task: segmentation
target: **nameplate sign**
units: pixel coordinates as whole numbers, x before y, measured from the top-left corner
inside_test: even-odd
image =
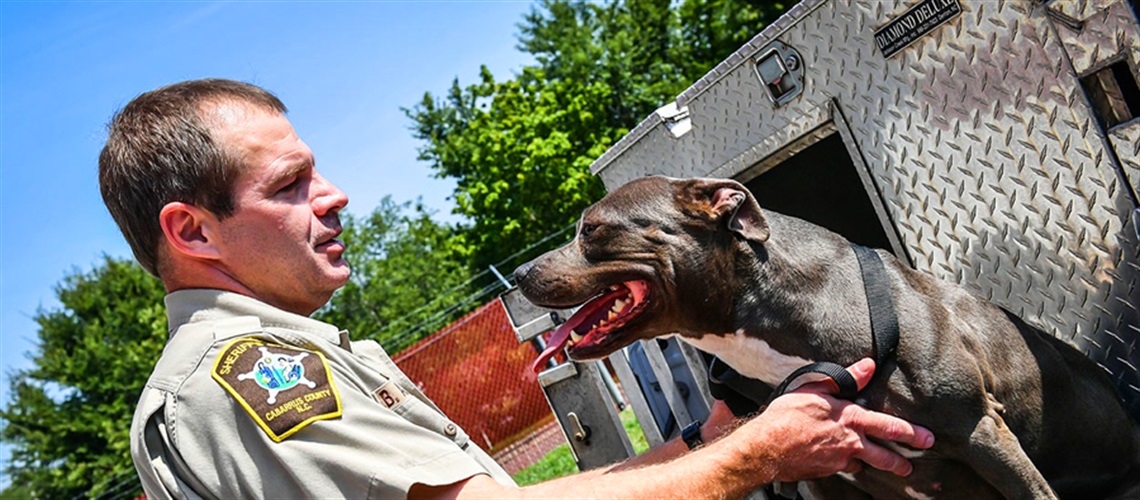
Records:
[[[904,13],[876,31],[874,35],[876,45],[887,59],[908,46],[915,41],[961,13],[961,7],[957,0],[925,0],[910,8]]]

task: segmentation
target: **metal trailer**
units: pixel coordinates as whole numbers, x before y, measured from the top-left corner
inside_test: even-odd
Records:
[[[1140,33],[1136,9],[1128,0],[804,0],[675,99],[652,114],[591,165],[609,190],[643,175],[732,177],[748,185],[764,208],[811,220],[863,245],[886,248],[917,269],[960,284],[1079,348],[1108,372],[1132,413],[1140,418],[1140,190]]]

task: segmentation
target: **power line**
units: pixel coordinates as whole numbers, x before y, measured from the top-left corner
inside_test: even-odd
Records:
[[[113,481],[119,481],[110,487],[102,491],[96,495],[82,495],[75,497],[78,499],[85,497],[100,500],[104,499],[131,498],[134,492],[141,490],[141,482],[134,471],[129,471],[113,477],[106,480],[92,488],[94,490]]]
[[[431,328],[446,320],[451,314],[472,303],[478,301],[494,291],[502,285],[498,282],[494,282],[475,293],[463,299],[444,310],[436,313],[431,317],[403,331],[391,339],[392,344],[398,345],[413,338],[418,334],[426,331],[430,332]]]
[[[433,326],[449,317],[454,313],[469,304],[482,298],[504,285],[497,280],[491,284],[483,287],[476,293],[472,294],[405,329],[392,337],[392,343],[398,345],[424,330],[429,326]],[[490,273],[490,268],[480,272],[463,283],[444,292],[431,301],[396,320],[392,324],[398,324],[414,316],[439,301],[448,298],[450,294],[458,289],[466,287]],[[575,222],[547,235],[534,243],[506,257],[494,265],[497,268],[520,256],[525,254],[576,227]]]

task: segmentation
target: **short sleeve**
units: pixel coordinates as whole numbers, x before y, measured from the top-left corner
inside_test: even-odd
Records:
[[[442,485],[454,483],[487,471],[465,448],[471,445],[466,435],[427,403],[409,395],[389,408],[373,394],[384,385],[382,379],[331,358],[329,371],[341,408],[338,416],[312,421],[283,437],[267,431],[265,423],[287,416],[289,411],[300,411],[305,388],[280,390],[274,394],[276,407],[268,411],[243,402],[210,375],[210,362],[205,363],[178,389],[176,406],[167,420],[173,445],[212,495],[224,498],[272,497],[316,497],[381,498],[404,497],[413,484]],[[282,402],[301,399],[294,407],[281,411]],[[249,400],[260,390],[250,389]]]

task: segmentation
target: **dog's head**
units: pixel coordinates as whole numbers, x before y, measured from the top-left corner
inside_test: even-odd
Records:
[[[750,252],[769,239],[768,225],[751,193],[740,183],[725,179],[673,179],[665,177],[646,177],[627,183],[584,211],[574,240],[519,267],[514,274],[521,292],[536,305],[554,308],[567,308],[583,304],[571,319],[559,327],[549,347],[534,365],[539,366],[569,343],[568,355],[577,360],[600,358],[637,340],[674,333],[698,335],[720,327],[728,328],[736,287],[733,277],[741,252]]]

